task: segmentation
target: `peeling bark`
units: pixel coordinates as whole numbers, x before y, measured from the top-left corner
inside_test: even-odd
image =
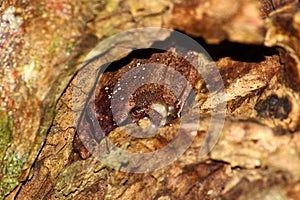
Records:
[[[31,0],[19,1],[12,0],[0,2],[0,99],[0,199],[200,199],[260,199],[280,197],[284,199],[298,199],[300,195],[299,183],[300,119],[300,51],[299,47],[300,21],[299,2],[295,0],[277,1],[266,0],[256,1],[252,0],[230,1],[209,0],[197,1],[138,1],[134,0],[118,1],[97,1],[66,0],[40,1]],[[115,34],[129,29],[148,26],[165,27],[182,31],[194,37],[211,55],[224,81],[227,105],[227,116],[222,135],[215,147],[207,157],[199,159],[199,150],[203,144],[208,126],[211,112],[206,85],[201,78],[192,83],[195,90],[202,118],[192,145],[188,149],[180,158],[166,167],[150,173],[139,174],[119,172],[103,164],[89,154],[76,133],[76,124],[74,124],[74,112],[81,112],[72,109],[74,78],[88,52],[95,47],[97,43]],[[130,123],[106,131],[107,137],[118,146],[129,151],[149,152],[162,147],[175,137],[178,124],[178,112],[173,119],[160,128],[155,138],[143,140],[131,138],[124,130],[135,130]],[[132,103],[140,107],[142,103],[137,101],[141,96],[167,102],[168,107],[176,101],[170,94],[161,99],[154,98],[156,92],[151,93],[140,92]],[[122,55],[133,64],[140,62],[150,62],[153,58],[175,59],[161,52],[142,59],[129,55]],[[114,62],[105,51],[102,58],[108,62]],[[122,63],[117,67],[122,71],[131,64]],[[184,128],[187,139],[195,134]],[[176,66],[185,66],[184,61],[175,60]],[[160,35],[159,40],[167,40],[168,36]],[[147,126],[147,121],[141,121],[139,126]],[[138,123],[141,119],[142,115],[136,115]],[[81,92],[88,94],[84,86]],[[109,72],[106,79],[113,82],[110,78]],[[125,156],[122,164],[127,165]],[[98,138],[97,143],[105,142]],[[104,90],[100,90],[100,97]],[[149,110],[152,106],[146,105]]]

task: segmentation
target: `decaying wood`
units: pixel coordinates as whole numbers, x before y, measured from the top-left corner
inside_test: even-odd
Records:
[[[300,195],[299,183],[300,177],[300,43],[300,3],[295,0],[260,0],[223,1],[215,0],[191,1],[140,1],[136,0],[116,1],[53,0],[49,1],[12,1],[0,2],[0,86],[1,90],[0,133],[0,199],[180,199],[262,199],[279,197],[283,199],[299,199]],[[195,136],[193,142],[184,154],[169,165],[153,172],[140,174],[120,172],[101,163],[87,150],[76,132],[74,121],[74,110],[72,87],[82,87],[82,94],[89,94],[84,85],[77,86],[74,76],[78,71],[85,56],[99,42],[112,35],[132,28],[149,26],[165,27],[182,31],[194,37],[208,52],[216,63],[224,82],[227,105],[227,113],[224,128],[218,142],[209,155],[204,158],[199,158],[199,151],[203,145],[210,120],[210,104],[208,100],[208,91],[202,78],[195,78],[190,72],[185,75],[195,90],[200,110],[201,118],[197,133],[184,129],[187,139]],[[147,152],[162,148],[175,137],[180,114],[177,110],[163,127],[159,128],[156,137],[144,139],[136,139],[127,134],[126,131],[136,131],[134,126],[125,123],[117,127],[111,119],[103,122],[108,138],[118,146],[128,151]],[[122,59],[129,60],[129,64],[119,59],[116,64],[119,71],[106,73],[98,86],[98,108],[108,108],[107,99],[102,100],[104,85],[110,81],[112,85],[117,81],[110,77],[124,73],[129,66],[159,58],[163,62],[174,63],[176,69],[185,73],[185,60],[179,60],[165,52],[148,52],[149,56],[140,58],[131,54]],[[170,92],[162,98],[155,96],[162,91],[159,87],[144,87],[131,98],[132,118],[142,127],[145,122],[140,119],[149,116],[151,102],[144,103],[137,101],[142,98],[163,102],[168,106],[173,106],[178,100]],[[107,62],[113,62],[106,51],[101,58]],[[100,137],[92,136],[96,143],[106,142]],[[157,40],[167,40],[167,35],[160,35]],[[126,158],[120,157],[124,166],[129,163]],[[93,84],[93,80],[86,80],[86,84]],[[145,106],[146,111],[141,111],[141,105]],[[143,54],[137,50],[138,56]]]
[[[261,17],[257,7],[259,6],[259,2],[243,0],[244,1],[237,1],[231,0],[221,3],[216,0],[210,1],[184,1],[181,3],[175,5],[173,18],[170,23],[175,25],[174,27],[196,36],[200,36],[206,39],[210,43],[218,43],[226,39],[234,42],[238,42],[256,44],[256,43],[261,44],[264,38],[263,36],[265,31]]]

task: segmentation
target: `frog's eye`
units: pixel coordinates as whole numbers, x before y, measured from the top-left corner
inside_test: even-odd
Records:
[[[152,110],[149,112],[150,118],[152,122],[155,126],[163,126],[165,125],[167,121],[166,122],[167,114],[167,106],[165,104],[157,103],[153,103],[150,107]]]
[[[164,105],[160,103],[153,103],[151,106],[151,108],[160,114],[163,118],[167,117],[167,110],[166,105]]]
[[[173,112],[175,110],[173,105],[169,105],[168,108],[167,106],[168,112]]]

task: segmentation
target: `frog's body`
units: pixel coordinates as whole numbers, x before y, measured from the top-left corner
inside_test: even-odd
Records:
[[[125,63],[119,62],[112,64],[111,68],[119,68],[116,70],[103,73],[100,81],[98,84],[98,89],[96,93],[95,108],[98,120],[103,131],[107,134],[113,129],[118,126],[130,123],[136,123],[142,119],[149,118],[154,126],[164,126],[174,119],[179,117],[181,110],[193,87],[199,77],[197,70],[189,61],[194,59],[193,54],[189,54],[184,58],[171,51],[167,52],[155,52],[149,55],[145,58],[139,54],[142,58],[134,58],[128,63],[120,68],[120,65]],[[137,87],[128,96],[129,87]]]

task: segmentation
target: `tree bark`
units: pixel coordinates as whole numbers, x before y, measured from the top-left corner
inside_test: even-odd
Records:
[[[71,1],[67,0],[37,1],[33,0],[17,1],[3,1],[0,5],[0,86],[1,90],[0,113],[0,199],[262,199],[280,197],[284,199],[298,199],[300,195],[299,183],[300,177],[300,52],[299,38],[300,30],[300,4],[293,0],[280,1],[262,0],[221,1],[217,0],[193,1],[139,1],[135,0],[117,1],[79,0]],[[214,60],[223,80],[226,95],[227,109],[224,128],[216,145],[206,157],[199,158],[199,149],[206,145],[205,134],[210,123],[211,106],[208,102],[208,92],[203,79],[191,80],[199,106],[201,117],[196,133],[183,129],[187,139],[195,136],[192,143],[182,156],[167,166],[149,173],[133,173],[121,172],[129,162],[121,156],[123,165],[115,169],[102,163],[88,151],[88,147],[83,145],[85,139],[92,139],[101,144],[106,141],[101,138],[81,138],[74,120],[74,113],[80,115],[83,111],[74,109],[74,87],[79,88],[83,96],[88,96],[90,87],[78,84],[78,75],[84,68],[82,64],[89,52],[111,36],[132,29],[146,27],[160,27],[179,30],[191,36],[205,48]],[[118,71],[105,73],[96,87],[99,108],[106,108],[107,104],[100,98],[109,82],[113,86],[117,81],[112,78],[123,74],[125,69],[158,59],[164,64],[174,64],[180,71],[185,65],[183,61],[164,52],[152,52],[145,58],[139,50],[136,54],[127,54],[133,50],[124,42],[120,44],[128,53],[115,60],[110,56],[113,51],[105,51],[86,67],[95,64],[100,69],[100,63],[114,62],[111,66],[117,66]],[[155,138],[143,140],[135,140],[123,130],[135,130],[130,123],[116,128],[108,120],[107,138],[123,150],[147,152],[162,148],[175,136],[179,124],[176,117],[159,129]],[[154,93],[139,92],[136,99],[145,98],[158,100]],[[153,40],[150,33],[148,37],[135,38],[137,42],[143,40],[150,48]],[[168,41],[172,36],[157,33],[157,41]],[[167,101],[173,96],[169,93],[160,100]],[[90,85],[95,83],[87,77],[85,84]],[[87,106],[93,104],[92,100],[87,100]],[[104,46],[104,50],[109,49],[109,43]],[[87,130],[87,121],[82,126]],[[137,101],[132,100],[134,105],[139,105]],[[171,52],[179,52],[175,47]],[[136,121],[141,124],[147,121]]]

